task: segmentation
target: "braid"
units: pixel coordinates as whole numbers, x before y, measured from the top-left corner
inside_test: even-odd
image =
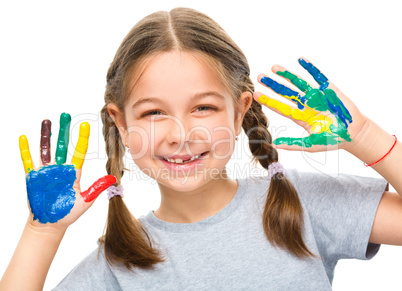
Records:
[[[150,237],[145,229],[139,221],[130,213],[121,196],[116,196],[109,200],[109,208],[105,235],[100,239],[104,246],[106,259],[112,264],[118,262],[124,264],[127,268],[138,267],[147,269],[158,263],[163,261],[159,251],[153,248]],[[105,104],[101,111],[101,117],[103,124],[103,132],[108,160],[106,164],[107,173],[115,176],[117,180],[117,184],[121,185],[121,179],[124,173],[124,163],[123,159],[125,148],[118,131],[116,124],[110,116],[107,110],[107,105],[113,100],[111,95],[108,94],[108,90],[106,90],[105,97]]]
[[[302,232],[303,220],[303,210],[297,192],[289,180],[281,173],[277,173],[272,177],[263,214],[263,227],[267,238],[271,244],[288,250],[300,258],[311,256],[317,257],[309,251],[303,240]],[[268,120],[262,109],[261,104],[253,100],[250,108],[245,115],[242,125],[249,139],[249,146],[255,163],[258,161],[264,169],[268,170],[270,164],[278,161],[278,155],[277,151],[272,145],[272,138],[268,128]]]
[[[250,150],[253,155],[252,163],[256,163],[258,161],[264,169],[268,169],[269,164],[273,163],[278,161],[278,154],[275,148],[272,147],[272,138],[270,133],[267,128],[268,126],[268,120],[265,114],[263,113],[261,104],[253,100],[253,101],[249,110],[246,114],[242,125],[250,141],[249,146]],[[250,142],[252,141],[259,141],[257,142]]]
[[[103,133],[105,141],[105,145],[108,158],[106,166],[107,173],[115,176],[117,180],[117,184],[121,185],[121,179],[124,173],[124,164],[123,160],[124,146],[122,142],[116,126],[112,119],[108,114],[106,104],[101,111],[101,117],[103,124]]]

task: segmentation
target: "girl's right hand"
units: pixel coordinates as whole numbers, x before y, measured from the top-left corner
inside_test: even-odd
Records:
[[[86,121],[80,124],[79,138],[71,164],[66,164],[67,151],[69,139],[69,130],[71,119],[70,114],[62,113],[60,119],[60,127],[55,158],[55,163],[50,164],[50,147],[51,123],[48,119],[42,122],[40,149],[41,157],[41,161],[39,169],[34,167],[29,149],[28,141],[25,135],[20,136],[19,141],[21,156],[26,174],[26,182],[30,213],[28,220],[28,225],[38,230],[48,230],[52,229],[65,231],[69,225],[76,221],[92,204],[100,193],[116,182],[116,178],[110,174],[99,179],[90,187],[85,191],[81,192],[80,182],[82,167],[88,146],[88,142],[90,127]]]

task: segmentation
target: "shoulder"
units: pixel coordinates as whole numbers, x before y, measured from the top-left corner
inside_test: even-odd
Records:
[[[357,200],[359,196],[372,193],[376,196],[380,191],[381,193],[386,189],[387,183],[384,179],[337,173],[330,174],[319,172],[306,172],[293,169],[286,169],[286,178],[290,181],[297,191],[299,198],[307,203],[317,203],[325,197],[324,201],[329,202],[334,199],[343,200],[348,200],[352,196]],[[243,180],[247,194],[252,193],[256,195],[266,196],[271,181],[268,178],[267,174],[262,176],[249,176]]]
[[[303,172],[292,169],[287,171],[286,175],[287,177],[296,189],[301,199],[311,200],[326,196],[326,198],[339,199],[343,198],[347,200],[351,196],[357,197],[358,193],[365,194],[383,192],[386,188],[388,182],[381,178],[367,177],[349,174],[335,173],[330,174],[319,172]]]
[[[73,268],[57,286],[54,290],[110,290],[107,288],[116,288],[118,285],[117,281],[105,257],[102,245],[99,243],[99,247],[93,251]]]
[[[286,178],[295,186],[299,186],[303,187],[305,185],[312,186],[314,181],[322,180],[324,177],[320,176],[315,173],[305,172],[301,172],[295,169],[286,169]],[[258,176],[249,176],[242,179],[238,179],[240,184],[244,186],[244,189],[247,189],[248,192],[266,192],[269,188],[271,181],[269,178],[267,173],[266,175]]]

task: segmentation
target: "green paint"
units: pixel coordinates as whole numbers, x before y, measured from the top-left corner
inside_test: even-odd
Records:
[[[328,89],[328,88],[324,90],[324,93],[331,104],[338,105],[339,105],[339,99],[336,94],[332,89]]]
[[[332,89],[328,88],[324,90],[324,93],[328,100],[331,105],[330,111],[333,113],[337,112],[337,114],[345,125],[347,125],[347,122],[351,123],[352,122],[352,118],[349,112],[343,103]]]
[[[304,97],[306,101],[305,105],[320,112],[330,112],[336,117],[336,124],[331,124],[328,131],[317,133],[313,133],[306,137],[300,138],[292,138],[284,137],[274,140],[273,143],[277,145],[283,144],[292,145],[296,145],[300,147],[311,147],[314,145],[335,145],[344,141],[351,142],[352,140],[347,130],[348,124],[352,122],[352,118],[348,110],[332,89],[326,88],[316,89],[310,86],[307,82],[288,71],[278,71],[276,74],[285,78],[288,80],[300,90],[305,93]],[[320,71],[311,65],[308,70],[320,85],[328,85],[327,78],[319,72]],[[298,95],[298,97],[303,98]]]
[[[327,104],[325,95],[318,89],[315,89],[310,86],[307,82],[288,71],[284,71],[284,72],[279,71],[275,73],[287,79],[300,90],[305,93],[305,97],[308,101],[306,102],[308,106],[315,109],[319,111],[324,111],[329,110]]]
[[[337,121],[338,125],[337,127],[332,124],[331,123],[330,127],[329,127],[332,133],[337,135],[346,141],[351,142],[349,141],[353,141],[352,140],[348,132],[346,127],[344,125],[337,116]]]
[[[318,89],[311,89],[306,92],[305,97],[308,101],[306,102],[308,106],[319,111],[325,112],[325,111],[329,110],[329,108],[326,101],[326,96]]]
[[[281,72],[283,71],[277,71],[276,74],[283,77],[287,79],[300,90],[303,92],[306,92],[310,87],[307,82],[302,79],[299,78],[295,75],[287,71]]]
[[[341,122],[347,126],[347,124],[353,122],[349,112],[342,102],[338,97],[335,92],[331,89],[327,88],[323,91],[319,89],[312,88],[307,82],[288,71],[278,71],[277,74],[287,79],[300,90],[305,93],[305,97],[307,100],[306,104],[310,107],[319,111],[323,112],[327,110],[336,115],[340,118]]]
[[[284,137],[275,139],[273,142],[276,145],[284,144],[291,145],[296,145],[300,147],[311,147],[314,145],[334,145],[339,143],[342,142],[338,140],[338,136],[332,134],[327,132],[321,132],[323,133],[315,134],[310,134],[309,136],[301,138],[290,138]]]
[[[60,126],[57,145],[56,152],[55,160],[58,165],[63,164],[66,162],[67,154],[69,139],[69,132],[70,128],[71,118],[70,114],[66,113],[62,113],[60,117]]]

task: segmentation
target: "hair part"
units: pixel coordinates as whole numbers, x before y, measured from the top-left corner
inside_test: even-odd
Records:
[[[214,67],[223,83],[231,91],[235,105],[243,92],[254,93],[254,86],[250,78],[250,69],[246,58],[241,50],[222,28],[213,20],[204,14],[190,8],[177,8],[167,12],[156,12],[140,20],[129,32],[119,47],[107,73],[107,83],[105,93],[105,104],[101,112],[103,131],[108,158],[106,169],[109,174],[116,176],[119,185],[124,172],[123,156],[125,147],[115,124],[107,111],[107,105],[113,103],[123,112],[129,95],[135,84],[135,79],[139,78],[147,61],[156,54],[177,50],[199,53],[213,63]],[[152,240],[143,226],[129,211],[120,196],[115,196],[110,201],[105,235],[100,239],[104,246],[106,259],[112,264],[120,262],[130,269],[135,267],[150,268],[164,260],[160,251],[153,247]],[[273,245],[286,249],[298,257],[314,256],[303,242],[302,230],[303,222],[303,210],[295,188],[281,173],[272,177],[262,218],[265,235]],[[253,155],[253,162],[259,162],[266,170],[272,162],[278,161],[278,153],[272,146],[271,136],[267,128],[268,122],[260,104],[254,100],[245,115],[242,126],[249,139],[250,150]]]

